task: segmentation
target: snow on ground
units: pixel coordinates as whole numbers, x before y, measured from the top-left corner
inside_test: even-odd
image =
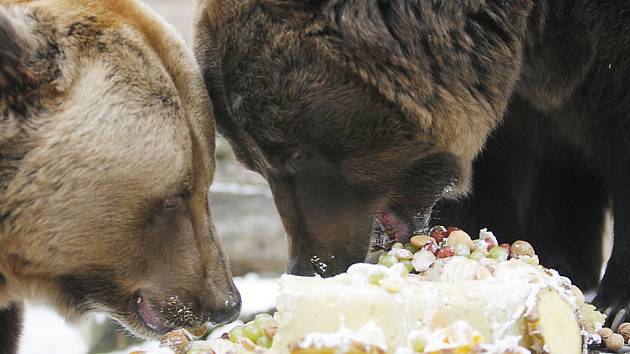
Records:
[[[27,308],[25,316],[24,330],[20,345],[20,354],[39,354],[43,353],[52,354],[82,354],[87,352],[88,348],[88,343],[77,328],[68,325],[54,312],[48,308],[40,305],[27,304]]]
[[[70,326],[54,312],[50,309],[44,306],[28,304],[25,319],[25,329],[21,341],[19,354],[86,354],[90,345],[88,335],[89,331]],[[255,274],[250,274],[243,277],[235,277],[234,281],[241,294],[243,303],[242,312],[244,316],[266,311],[275,306],[275,300],[278,292],[277,285],[277,278],[261,277]],[[152,351],[158,348],[155,342],[144,344],[143,349]],[[214,332],[222,332],[238,323],[238,322]]]

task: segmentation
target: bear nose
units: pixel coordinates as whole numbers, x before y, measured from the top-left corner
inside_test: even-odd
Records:
[[[223,324],[232,322],[238,319],[240,312],[241,308],[241,304],[240,299],[239,301],[226,303],[226,306],[215,311],[212,314],[211,322],[214,324]]]
[[[229,291],[219,296],[215,294],[211,294],[200,296],[195,298],[194,302],[200,314],[205,314],[205,319],[213,325],[229,323],[239,318],[241,307],[241,300],[240,293],[234,287],[234,291]]]
[[[314,256],[302,257],[298,257],[289,261],[287,272],[292,275],[304,276],[309,277],[316,276],[320,276],[324,278],[331,277],[346,271],[349,265],[346,265],[334,259],[330,262],[326,262],[320,256],[312,255]]]
[[[213,325],[229,323],[235,321],[239,316],[241,308],[241,300],[240,295],[237,290],[236,292],[230,292],[226,294],[222,302],[216,302],[206,309],[206,313],[210,315],[210,321]]]
[[[309,277],[316,276],[318,275],[322,277],[324,272],[322,272],[321,268],[315,267],[310,261],[306,260],[307,261],[298,261],[290,262],[287,272],[292,275],[302,276]]]

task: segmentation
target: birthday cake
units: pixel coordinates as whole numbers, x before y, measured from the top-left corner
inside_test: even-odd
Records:
[[[355,264],[344,273],[331,278],[284,276],[279,281],[280,293],[277,300],[277,311],[274,316],[262,315],[251,322],[233,329],[221,339],[204,342],[191,342],[189,352],[224,354],[238,353],[301,354],[458,353],[527,353],[578,354],[584,350],[589,339],[597,336],[605,317],[584,301],[584,296],[568,279],[540,265],[531,245],[521,240],[510,245],[499,244],[492,233],[484,229],[474,241],[465,231],[454,228],[434,228],[430,234],[414,236],[408,245],[397,244],[381,255],[377,264]]]

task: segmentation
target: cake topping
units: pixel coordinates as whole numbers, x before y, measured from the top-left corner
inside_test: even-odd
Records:
[[[555,271],[540,266],[533,247],[525,241],[517,241],[511,244],[499,244],[493,233],[483,229],[474,241],[464,230],[439,226],[431,229],[428,235],[414,235],[407,244],[397,243],[381,254],[376,265],[363,263],[352,265],[347,272],[331,278],[311,278],[286,275],[281,278],[276,316],[260,315],[250,322],[232,329],[227,336],[231,346],[212,346],[217,354],[383,354],[450,353],[468,354],[515,353],[581,353],[587,342],[602,342],[609,350],[617,350],[624,340],[623,335],[601,330],[605,317],[585,301],[583,293]],[[619,328],[630,333],[630,323]]]
[[[517,259],[531,265],[538,265],[538,259],[530,243],[520,240],[515,242],[511,245],[506,243],[499,244],[494,234],[486,229],[481,230],[478,239],[473,240],[468,233],[458,228],[452,227],[435,226],[430,230],[429,235],[414,235],[407,244],[395,243],[390,250],[379,255],[378,264],[388,267],[393,267],[402,262],[409,273],[426,276],[431,280],[438,280],[442,278],[439,274],[445,263],[450,263],[455,258],[465,258],[479,263],[464,265],[470,269],[453,271],[458,273],[460,277],[466,274],[465,280],[474,280],[483,279],[492,274],[494,263]],[[386,280],[384,274],[374,275],[373,283],[379,285],[384,283],[391,292],[398,287],[399,280],[392,281]],[[479,265],[488,268],[483,270]],[[452,281],[453,277],[445,276]],[[447,269],[456,269],[452,266]]]

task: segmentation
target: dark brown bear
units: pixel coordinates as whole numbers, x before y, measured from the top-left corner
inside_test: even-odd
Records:
[[[46,1],[0,0],[0,354],[16,353],[23,300],[46,301],[69,320],[76,320],[90,311],[106,312],[136,334],[155,337],[177,327],[196,328],[209,321],[222,322],[237,318],[241,302],[212,224],[208,204],[208,189],[214,174],[214,129],[210,101],[194,59],[179,36],[139,0],[50,0]]]
[[[374,215],[401,242],[416,228],[426,227],[435,204],[439,202],[433,223],[452,221],[471,229],[483,226],[498,227],[499,233],[541,242],[543,261],[559,267],[583,285],[594,284],[597,274],[604,212],[610,198],[616,222],[614,249],[596,301],[617,322],[624,319],[630,297],[630,147],[630,43],[628,39],[630,4],[616,1],[452,0],[311,0],[208,0],[198,2],[196,53],[213,100],[219,130],[231,143],[240,161],[267,178],[289,236],[291,273],[331,275],[366,257]],[[473,161],[488,144],[488,150],[476,162],[473,182]],[[468,199],[459,197],[477,187]]]

